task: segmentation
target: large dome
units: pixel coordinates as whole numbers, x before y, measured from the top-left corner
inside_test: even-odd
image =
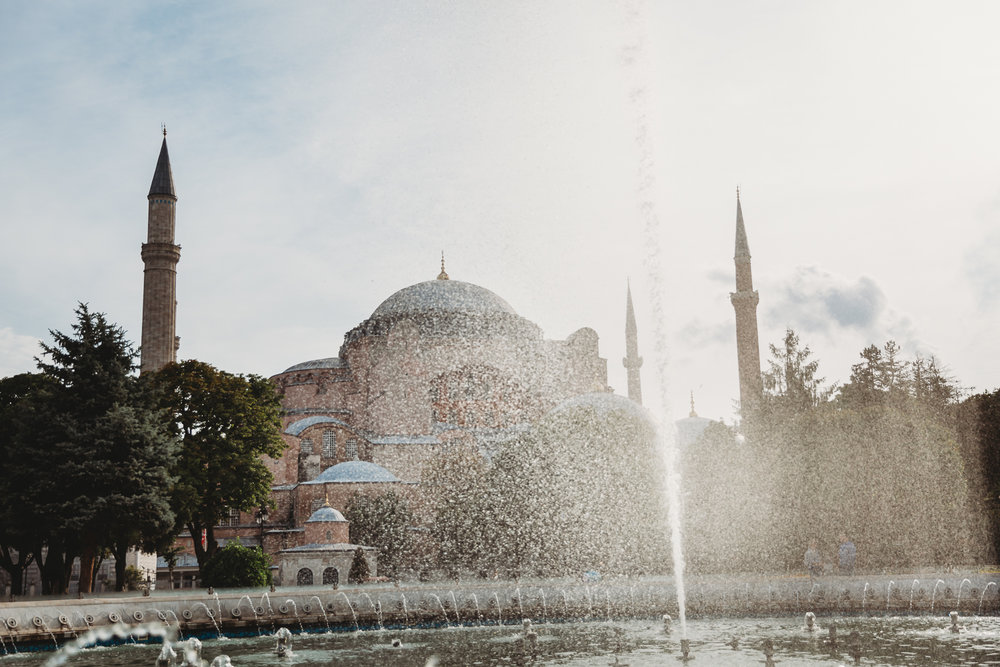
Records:
[[[540,339],[542,334],[538,326],[517,314],[506,301],[488,289],[466,282],[440,278],[415,284],[397,291],[381,303],[369,318],[347,333],[339,357],[345,359],[346,347],[365,336],[385,336],[399,323],[406,322],[416,327],[418,335],[425,337],[436,337]]]
[[[422,282],[399,290],[384,301],[372,314],[372,319],[412,314],[443,313],[484,314],[497,313],[516,315],[514,309],[503,299],[488,289],[463,281],[437,279]]]

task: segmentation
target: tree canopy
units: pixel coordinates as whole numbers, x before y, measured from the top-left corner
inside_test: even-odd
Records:
[[[20,533],[22,548],[30,547],[41,569],[44,592],[64,593],[74,557],[81,556],[80,591],[89,592],[95,556],[102,550],[111,550],[119,560],[118,579],[123,579],[125,554],[131,548],[161,541],[172,528],[174,517],[168,502],[173,441],[143,382],[134,374],[136,353],[122,329],[80,303],[71,335],[51,330],[53,344],[42,344],[43,356],[37,360],[42,377],[28,381],[31,386],[6,412],[17,412],[4,428],[8,449],[3,471],[5,498],[32,519]]]
[[[280,401],[273,384],[260,376],[230,374],[201,361],[191,360],[167,365],[154,374],[151,381],[158,391],[160,406],[169,413],[172,432],[179,442],[179,451],[172,470],[176,479],[172,499],[178,530],[187,529],[191,535],[199,564],[202,568],[217,550],[213,529],[232,510],[249,512],[272,503],[270,495],[273,476],[261,457],[279,458],[285,446],[280,436]],[[206,536],[205,545],[200,540],[203,530]]]
[[[793,330],[787,330],[782,346],[770,345],[772,357],[764,374],[765,400],[761,412],[745,416],[742,428],[746,440],[734,438],[734,434],[710,429],[686,456],[684,480],[688,498],[686,522],[692,535],[692,563],[695,568],[752,570],[799,566],[808,540],[816,539],[830,560],[839,534],[846,533],[857,542],[861,567],[884,569],[921,565],[966,563],[984,558],[972,484],[979,464],[961,441],[956,414],[959,391],[934,358],[907,361],[895,341],[865,347],[842,388],[823,387],[818,364]]]

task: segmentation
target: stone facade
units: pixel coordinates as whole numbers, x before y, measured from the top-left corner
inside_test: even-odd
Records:
[[[282,436],[288,447],[281,459],[267,462],[275,477],[272,495],[276,504],[262,527],[249,514],[234,515],[230,526],[216,528],[217,539],[258,540],[281,564],[281,582],[297,580],[299,570],[309,567],[317,584],[321,569],[340,568],[353,557],[354,545],[342,545],[348,538],[310,535],[309,517],[325,504],[343,512],[354,493],[376,496],[392,491],[406,500],[420,523],[426,518],[420,482],[426,465],[452,446],[465,446],[489,458],[502,444],[519,436],[560,402],[582,394],[608,391],[606,360],[599,356],[597,333],[584,327],[564,340],[545,340],[538,326],[521,317],[504,300],[485,288],[448,278],[417,283],[390,296],[367,319],[346,334],[338,356],[299,363],[272,377],[285,407]]]

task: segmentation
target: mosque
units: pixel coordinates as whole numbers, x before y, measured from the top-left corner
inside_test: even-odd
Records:
[[[335,583],[345,579],[355,550],[342,512],[353,493],[379,495],[393,490],[419,508],[421,475],[430,461],[451,446],[460,445],[474,449],[487,459],[562,403],[587,394],[606,395],[608,400],[641,402],[640,359],[631,289],[626,294],[626,356],[623,361],[628,377],[628,399],[614,395],[607,383],[607,360],[600,356],[598,334],[585,326],[563,340],[546,340],[539,326],[519,315],[505,300],[489,289],[448,276],[443,255],[439,274],[390,294],[368,317],[346,333],[337,356],[299,362],[272,377],[284,407],[282,436],[288,448],[279,460],[267,460],[274,477],[272,492],[275,509],[251,514],[236,511],[215,531],[219,540],[239,539],[249,545],[261,544],[277,563],[279,584]],[[175,279],[181,248],[174,243],[176,198],[165,135],[149,193],[148,239],[142,248],[144,275],[141,371],[154,370],[175,360],[179,342],[175,329]],[[749,254],[738,201],[737,242],[737,291],[732,297],[739,324],[753,327],[753,340],[740,347],[741,393],[743,387],[744,349],[750,354],[756,349],[756,296],[749,278]],[[678,425],[684,440],[694,440],[710,421],[694,414],[693,401],[691,415]],[[363,546],[372,573],[378,570],[373,548]]]

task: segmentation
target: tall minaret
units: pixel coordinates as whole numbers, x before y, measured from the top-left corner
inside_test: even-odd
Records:
[[[626,355],[623,359],[623,364],[627,371],[628,387],[628,398],[642,405],[640,370],[643,360],[638,354],[637,330],[631,293],[629,284],[627,286],[626,323],[625,327],[626,341]]]
[[[762,393],[757,318],[756,311],[759,300],[758,292],[753,289],[751,267],[751,258],[743,218],[738,187],[737,190],[737,209],[735,255],[736,291],[730,294],[731,301],[735,310],[741,411],[745,417],[759,405]]]
[[[174,244],[176,198],[166,141],[166,130],[164,126],[163,133],[164,137],[148,196],[148,219],[147,242],[142,244],[141,255],[144,266],[143,306],[140,357],[140,372],[157,370],[166,364],[175,361],[179,340],[176,336],[176,266],[180,258],[180,247]]]

